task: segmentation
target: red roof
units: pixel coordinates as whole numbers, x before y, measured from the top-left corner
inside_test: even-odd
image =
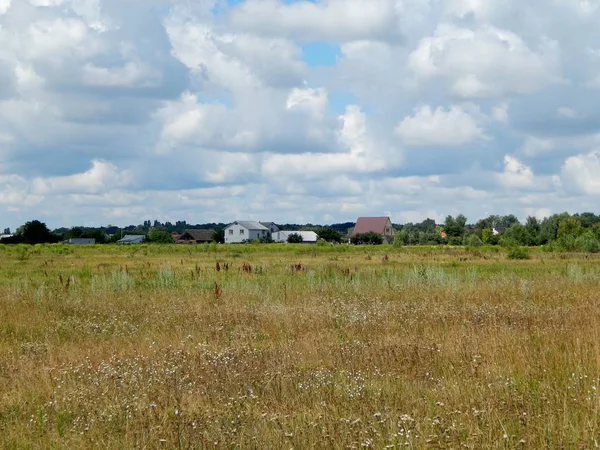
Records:
[[[358,234],[360,234],[372,232],[380,234],[385,234],[385,229],[388,224],[389,217],[360,217],[357,221],[356,225],[353,230],[351,236]]]

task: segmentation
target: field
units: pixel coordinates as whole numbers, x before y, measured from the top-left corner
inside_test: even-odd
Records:
[[[457,448],[593,448],[600,445],[600,257],[590,255],[534,252],[530,260],[512,261],[503,251],[448,248],[395,249],[388,247],[230,246],[156,246],[128,247],[0,247],[0,448],[288,448]]]

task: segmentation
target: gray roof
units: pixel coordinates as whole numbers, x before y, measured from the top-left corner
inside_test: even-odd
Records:
[[[142,242],[146,239],[144,235],[126,235],[116,243],[135,243]]]
[[[259,222],[253,221],[237,221],[233,224],[238,224],[243,227],[249,230],[267,230],[268,232],[268,228],[263,225]]]
[[[86,245],[95,244],[95,238],[71,238],[66,240],[65,241],[64,239],[63,244],[82,245]]]

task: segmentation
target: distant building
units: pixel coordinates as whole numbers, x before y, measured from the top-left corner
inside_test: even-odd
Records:
[[[143,235],[125,235],[123,238],[117,241],[117,244],[140,244],[144,242],[145,240],[145,236]]]
[[[390,217],[359,217],[350,237],[352,237],[358,234],[373,233],[378,234],[385,238],[393,238],[395,232]]]
[[[63,244],[74,245],[92,245],[96,243],[96,242],[95,238],[72,238],[62,241]]]
[[[188,244],[209,243],[214,241],[215,229],[188,229],[176,239],[176,244]]]
[[[0,240],[6,239],[10,238],[14,236],[13,234],[3,234],[1,235],[0,236]]]
[[[495,227],[493,228],[492,229],[492,233],[495,237],[496,236],[503,234],[506,230],[506,228],[504,227]]]
[[[286,243],[290,235],[295,234],[299,234],[302,238],[302,244],[312,244],[316,243],[319,238],[316,232],[310,231],[279,231],[273,234],[273,241],[280,243]]]
[[[271,234],[270,229],[259,222],[253,221],[236,221],[226,227],[224,231],[225,235],[225,243],[227,244],[240,243],[268,237]]]
[[[277,225],[275,223],[271,222],[258,222],[262,225],[268,229],[271,235],[272,235],[280,230],[279,229]]]

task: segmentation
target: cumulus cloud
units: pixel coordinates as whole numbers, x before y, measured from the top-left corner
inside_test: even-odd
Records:
[[[446,110],[440,106],[433,111],[430,106],[422,106],[416,109],[413,116],[404,118],[397,126],[395,132],[407,146],[455,146],[467,144],[474,141],[487,139],[480,125],[481,119],[478,109],[476,107],[474,116],[460,106],[453,106]]]
[[[345,41],[396,38],[401,34],[397,28],[399,11],[393,0],[326,0],[318,2],[305,1],[290,3],[286,3],[275,0],[248,0],[241,3],[230,12],[231,26],[263,35],[283,36],[300,40],[333,41]]]
[[[509,155],[505,155],[504,160],[504,171],[498,176],[502,185],[508,188],[520,188],[532,186],[534,182],[534,175],[532,169],[520,161],[516,157]]]
[[[409,64],[418,79],[445,79],[451,94],[465,98],[477,98],[498,97],[509,94],[529,94],[562,79],[558,62],[558,43],[550,40],[541,40],[535,49],[530,48],[520,36],[510,31],[486,25],[472,29],[462,28],[448,24],[441,24],[432,36],[422,38],[417,47],[409,56]]]
[[[11,228],[36,217],[54,226],[115,222],[126,224],[148,220],[228,221],[241,218],[320,222],[352,220],[357,214],[391,214],[396,222],[464,213],[471,219],[494,213],[524,215],[597,208],[600,137],[596,99],[600,67],[600,51],[590,44],[600,39],[600,8],[592,2],[451,0],[444,2],[409,0],[258,0],[185,2],[177,0],[0,0],[0,215]]]
[[[562,168],[561,175],[561,180],[567,187],[575,189],[580,194],[595,196],[600,196],[600,151],[594,151],[590,153],[578,155],[570,157],[566,160]]]

